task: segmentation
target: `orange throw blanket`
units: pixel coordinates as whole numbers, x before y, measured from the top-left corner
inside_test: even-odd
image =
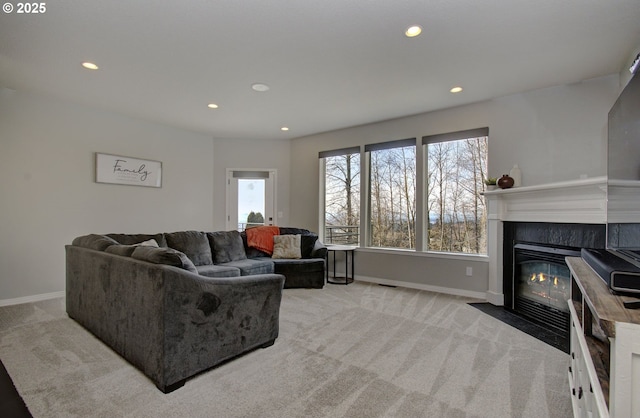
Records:
[[[275,226],[260,226],[257,227],[246,229],[247,243],[248,247],[253,247],[270,255],[273,254],[274,244],[273,236],[280,234],[279,227]]]

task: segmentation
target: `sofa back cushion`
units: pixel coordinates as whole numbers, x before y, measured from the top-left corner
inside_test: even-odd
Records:
[[[290,234],[294,235],[298,234],[303,235],[312,233],[312,232],[306,229],[293,227],[280,227],[280,234],[282,235],[286,235]]]
[[[165,236],[168,246],[185,254],[196,266],[213,264],[213,260],[211,248],[206,233],[197,231],[182,231],[180,232],[166,233]]]
[[[227,263],[228,262],[242,260],[247,258],[241,235],[238,231],[217,231],[207,233],[212,251],[215,264]]]
[[[109,246],[118,244],[117,241],[107,236],[96,234],[88,234],[90,235],[81,236],[76,238],[72,241],[72,245],[91,249],[99,251],[104,251]]]
[[[246,234],[246,231],[242,231],[240,234],[242,239],[247,259],[248,258],[268,257],[271,255],[267,253],[259,250],[259,249],[253,247],[249,247]]]
[[[293,227],[280,227],[280,235],[292,235],[301,234],[301,258],[311,258],[318,236],[317,234],[306,229]]]
[[[157,264],[163,264],[178,267],[197,274],[198,273],[196,268],[190,259],[183,253],[177,250],[170,248],[162,248],[147,246],[137,246],[131,256],[132,258]]]
[[[137,244],[154,239],[160,247],[166,247],[167,243],[163,233],[153,234],[115,234],[107,234],[107,236],[114,239],[119,243],[125,245],[132,245]]]

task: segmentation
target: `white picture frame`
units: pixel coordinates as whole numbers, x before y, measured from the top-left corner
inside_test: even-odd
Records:
[[[158,161],[101,153],[96,153],[95,157],[96,175],[96,183],[104,183],[152,187],[158,188],[162,186],[162,162]]]

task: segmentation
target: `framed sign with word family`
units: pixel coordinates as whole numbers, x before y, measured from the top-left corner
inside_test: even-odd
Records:
[[[101,183],[108,183],[152,187],[161,187],[162,177],[162,162],[108,154],[96,153],[96,182]]]

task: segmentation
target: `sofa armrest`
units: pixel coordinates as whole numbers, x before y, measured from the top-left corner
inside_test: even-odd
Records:
[[[314,245],[314,247],[311,253],[311,257],[314,258],[322,258],[322,259],[326,258],[327,252],[327,247],[319,240],[317,240]]]
[[[254,348],[272,344],[279,334],[279,312],[285,277],[278,274],[269,274],[224,278],[212,278],[200,276],[169,266],[165,274],[164,337],[165,354],[164,359],[164,379],[167,384],[172,384]]]

